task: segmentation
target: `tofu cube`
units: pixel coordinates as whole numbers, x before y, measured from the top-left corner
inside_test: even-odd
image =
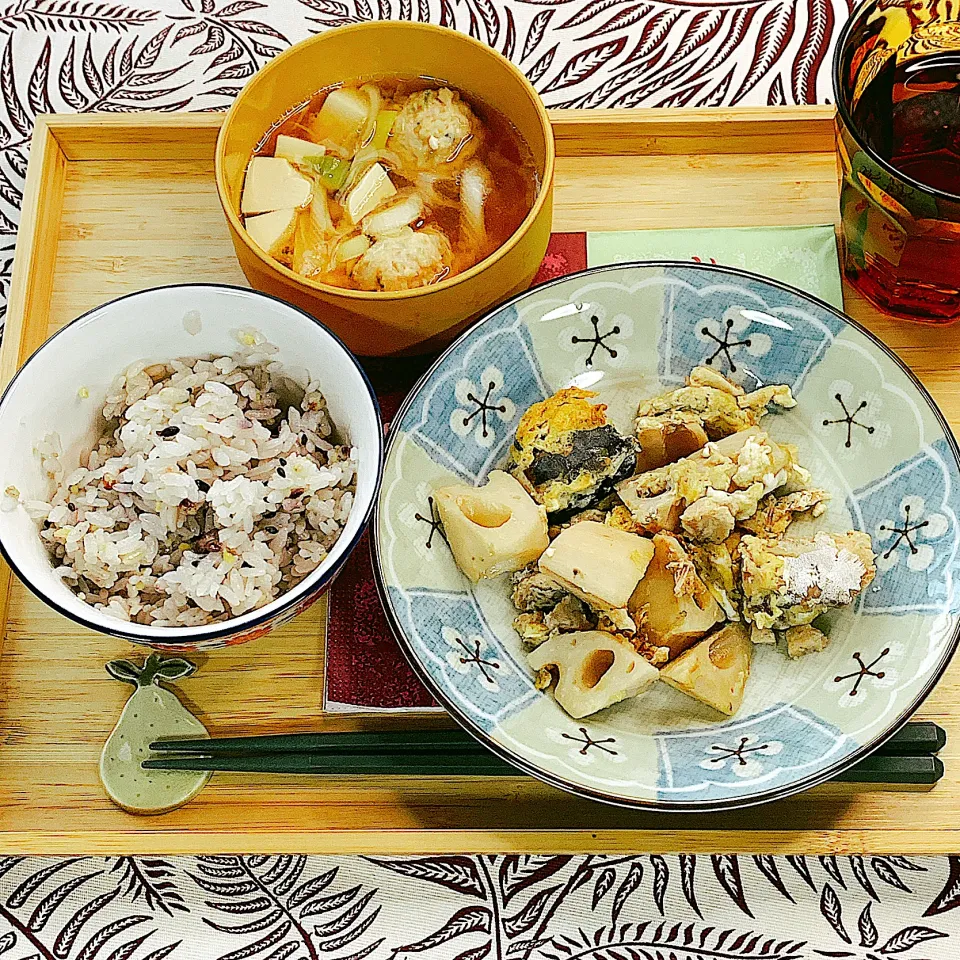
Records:
[[[633,592],[653,557],[654,549],[651,541],[632,533],[617,529],[595,521],[581,521],[563,530],[545,551],[539,562],[539,569],[561,583],[567,590],[598,610],[625,608]]]
[[[294,208],[289,208],[246,218],[245,227],[251,239],[266,252],[272,256],[277,256],[293,242],[297,222],[298,210]]]
[[[325,155],[326,150],[323,145],[306,140],[281,134],[277,139],[274,156],[287,160],[293,163],[305,163],[310,159]]]
[[[741,623],[729,623],[701,641],[661,668],[660,677],[671,686],[728,716],[733,716],[741,707],[750,671],[753,647],[746,627]]]
[[[528,657],[528,662],[541,678],[556,679],[554,694],[559,705],[573,718],[580,719],[628,698],[642,694],[658,680],[659,672],[628,643],[608,633],[597,631],[586,631],[560,634],[540,645]],[[548,681],[544,680],[537,685],[544,689]]]
[[[283,209],[306,206],[312,198],[312,185],[310,180],[302,175],[285,159],[274,157],[253,157],[247,168],[241,202],[241,213],[246,216],[271,212]]]
[[[444,533],[458,567],[473,582],[521,569],[538,558],[549,545],[546,511],[533,500],[516,479],[501,471],[493,471],[483,487],[476,488],[458,484],[444,487],[434,492],[434,506],[438,513]]]

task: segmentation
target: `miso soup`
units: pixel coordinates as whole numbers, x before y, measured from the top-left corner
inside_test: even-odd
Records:
[[[247,167],[240,209],[249,235],[268,254],[307,279],[358,290],[393,291],[427,286],[465,271],[492,253],[515,232],[531,209],[540,185],[530,149],[511,122],[497,111],[451,87],[428,81],[390,78],[349,83],[325,89],[287,115],[264,136]]]

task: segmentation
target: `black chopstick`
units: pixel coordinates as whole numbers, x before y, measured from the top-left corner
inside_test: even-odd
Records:
[[[406,752],[427,753],[462,750],[486,750],[477,740],[465,731],[458,729],[442,730],[347,732],[315,734],[289,734],[183,740],[167,740],[151,743],[150,749],[156,752],[198,753],[214,756],[228,756],[258,754],[304,754],[318,752],[328,753],[361,751],[368,752],[402,750]]]
[[[340,775],[425,776],[521,776],[523,772],[486,750],[483,755],[475,754],[460,755],[452,754],[433,755],[415,754],[358,754],[353,756],[286,753],[181,757],[166,757],[143,761],[144,769]]]
[[[910,755],[937,754],[945,746],[947,738],[945,730],[932,721],[914,721],[906,724],[884,743],[873,755],[880,753],[887,755]]]
[[[388,753],[393,752],[414,753],[469,752],[488,753],[487,749],[468,733],[459,729],[441,730],[344,732],[308,734],[289,734],[157,741],[150,744],[150,749],[157,753],[200,754],[207,756],[238,756],[272,754]],[[946,743],[946,734],[936,723],[926,721],[908,723],[876,750],[873,755],[920,755],[937,753]]]
[[[944,776],[944,765],[938,757],[930,755],[916,756],[879,755],[874,754],[860,761],[848,770],[832,778],[832,782],[853,782],[858,783],[932,786]]]

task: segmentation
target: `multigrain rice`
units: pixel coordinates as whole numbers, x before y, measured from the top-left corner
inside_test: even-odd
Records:
[[[247,328],[237,333],[241,348],[234,356],[131,365],[113,384],[101,411],[106,425],[94,449],[81,455],[79,468],[69,472],[62,461],[60,438],[50,434],[36,448],[56,491],[49,502],[25,501],[22,506],[41,524],[41,537],[61,578],[82,600],[119,619],[158,626],[198,626],[226,620],[263,606],[295,586],[321,563],[342,532],[353,504],[356,464],[352,448],[338,444],[319,384],[285,369],[272,358],[277,350],[256,331]]]

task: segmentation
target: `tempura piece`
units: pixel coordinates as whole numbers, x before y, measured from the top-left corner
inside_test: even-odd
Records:
[[[634,466],[636,449],[633,441],[620,435],[606,417],[606,405],[591,402],[596,393],[569,387],[530,407],[520,420],[510,455],[512,472],[549,513],[588,507],[611,489],[614,482],[630,474]]]

